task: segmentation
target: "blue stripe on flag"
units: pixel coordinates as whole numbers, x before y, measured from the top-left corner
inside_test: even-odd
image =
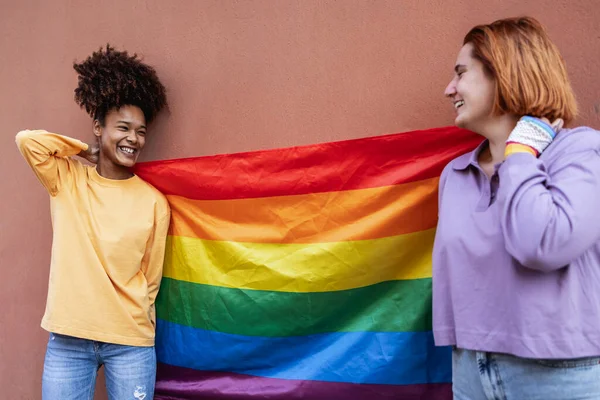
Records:
[[[432,332],[343,332],[291,337],[264,337],[236,335],[198,329],[158,319],[156,349],[159,362],[182,367],[208,371],[225,371],[274,378],[336,382],[402,385],[451,382],[451,349],[447,347],[434,347]]]

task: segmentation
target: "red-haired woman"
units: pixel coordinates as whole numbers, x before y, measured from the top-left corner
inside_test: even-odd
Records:
[[[440,183],[439,221],[433,256],[433,323],[436,345],[453,345],[453,385],[455,399],[481,400],[486,399],[600,399],[600,206],[600,132],[587,127],[564,129],[577,115],[576,104],[563,59],[542,26],[534,18],[513,18],[475,27],[466,35],[455,65],[455,76],[444,91],[456,110],[456,125],[476,132],[485,139],[477,149],[454,160],[443,171]]]

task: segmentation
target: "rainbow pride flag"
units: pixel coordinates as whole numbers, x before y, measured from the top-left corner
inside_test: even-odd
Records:
[[[156,399],[369,399],[451,399],[451,350],[434,346],[431,328],[431,253],[437,218],[437,186],[441,170],[450,160],[474,148],[480,140],[473,134],[452,127],[291,148],[146,163],[140,165],[136,173],[166,194],[172,208],[172,220],[165,261],[164,277],[157,303],[157,355],[159,362]]]

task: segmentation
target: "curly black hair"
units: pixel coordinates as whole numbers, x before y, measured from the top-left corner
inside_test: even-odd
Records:
[[[127,105],[133,105],[139,107],[143,112],[147,122],[151,122],[162,108],[167,104],[165,87],[160,82],[153,68],[143,63],[135,53],[132,57],[125,51],[117,51],[107,43],[106,48],[101,48],[81,63],[74,63],[73,67],[79,76],[74,98],[77,104],[87,112],[93,119],[98,119],[101,125],[105,125],[105,117],[110,110]]]

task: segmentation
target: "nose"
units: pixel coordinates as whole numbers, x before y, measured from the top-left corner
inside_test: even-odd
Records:
[[[127,138],[126,137],[127,142],[131,144],[135,144],[138,142],[138,138],[136,132],[132,130],[131,129],[128,133]]]
[[[456,93],[456,78],[453,78],[447,86],[444,92],[444,95],[447,97],[453,97]]]

